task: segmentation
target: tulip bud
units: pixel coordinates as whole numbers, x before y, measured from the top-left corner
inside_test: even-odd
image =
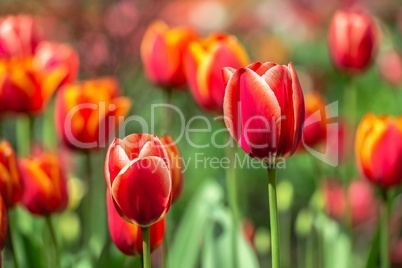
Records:
[[[4,141],[0,141],[0,193],[3,199],[6,206],[10,207],[14,205],[19,202],[22,196],[22,186],[20,172],[18,166],[16,157],[13,149],[7,141],[3,140]]]
[[[74,84],[69,84],[59,90],[56,97],[56,108],[55,113],[56,129],[61,140],[65,145],[73,149],[78,149],[82,150],[95,149],[106,145],[110,136],[120,123],[129,110],[131,103],[129,99],[125,97],[119,97],[117,80],[110,78],[99,78]]]
[[[264,63],[256,62],[246,67],[236,70],[229,68],[224,68],[222,73],[227,84],[223,106],[225,119],[225,123],[232,137],[237,141],[244,151],[252,157],[268,160],[273,160],[277,157],[288,157],[292,155],[298,146],[302,133],[302,126],[304,122],[304,102],[303,93],[296,73],[291,63],[287,66],[279,65],[269,62]]]
[[[389,49],[391,50],[384,51],[380,56],[378,61],[378,65],[379,71],[381,75],[385,80],[391,84],[396,85],[400,85],[402,82],[402,55],[397,51],[393,49]]]
[[[326,122],[325,109],[326,103],[317,91],[309,94],[305,98],[305,121],[303,129],[303,145],[307,145],[308,147],[312,147],[318,144],[322,141],[326,139]]]
[[[172,185],[169,156],[159,138],[154,135],[144,134],[132,134],[121,140],[116,138],[109,147],[105,162],[105,176],[108,187],[109,188],[117,211],[129,221],[142,227],[147,227],[153,225],[164,217],[170,207],[172,196]]]
[[[181,195],[183,188],[183,174],[182,167],[183,163],[181,157],[179,149],[172,139],[169,135],[164,135],[160,140],[165,147],[166,150],[169,157],[170,163],[170,170],[172,182],[172,203],[176,202]]]
[[[355,152],[357,165],[363,175],[369,180],[381,187],[387,188],[398,185],[401,181],[402,177],[402,149],[402,118],[395,118],[388,116],[376,116],[372,114],[367,114],[360,123],[357,129],[355,143]]]
[[[107,189],[106,197],[107,205],[107,210],[109,230],[112,239],[114,243],[118,248],[121,252],[127,255],[137,255],[142,254],[142,232],[141,227],[135,224],[125,221],[119,214],[116,210],[109,189]],[[152,251],[158,247],[161,243],[163,239],[164,235],[165,223],[165,219],[162,219],[150,227],[150,247]]]
[[[192,29],[184,27],[170,28],[162,21],[157,21],[149,26],[141,42],[141,56],[145,69],[146,74],[149,80],[155,84],[162,87],[173,87],[175,88],[184,86],[186,82],[185,77],[183,63],[183,57],[188,45],[190,41],[196,38],[196,34]]]
[[[53,84],[51,87],[57,88],[64,84],[74,82],[78,75],[79,61],[78,54],[73,48],[66,44],[49,42],[41,42],[36,49],[36,51],[33,60],[36,67],[41,70],[48,75],[52,75],[52,79],[48,79],[49,83]]]
[[[223,102],[225,91],[225,85],[222,76],[222,68],[227,67],[231,67],[236,69],[244,66],[249,63],[248,55],[243,47],[234,36],[223,34],[214,34],[204,40],[200,40],[190,43],[185,59],[186,73],[188,83],[193,97],[198,105],[207,110],[222,113],[223,109]]]
[[[331,21],[329,32],[329,49],[333,63],[338,68],[348,72],[355,73],[360,72],[367,68],[371,61],[376,48],[377,40],[377,32],[375,24],[370,15],[360,11],[339,10],[334,15]]]
[[[0,18],[0,58],[15,58],[30,57],[33,53],[37,45],[40,41],[40,36],[37,29],[36,25],[32,16],[26,15],[20,15],[16,16],[9,16]]]
[[[2,196],[0,196],[0,249],[1,251],[4,247],[6,239],[7,232],[8,220],[6,206],[3,200]],[[0,268],[1,266],[1,258],[0,260]]]
[[[22,202],[24,205],[31,213],[42,216],[48,216],[49,214],[61,211],[66,208],[68,201],[68,196],[65,176],[61,168],[59,160],[57,156],[48,152],[42,152],[29,158],[25,158],[21,159],[20,166],[25,189],[23,195]]]

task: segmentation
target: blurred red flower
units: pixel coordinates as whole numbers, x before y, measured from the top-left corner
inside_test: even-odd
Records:
[[[18,165],[16,156],[14,151],[8,141],[2,140],[0,143],[0,193],[3,199],[6,206],[10,207],[14,205],[19,202],[22,197],[22,193],[23,189],[22,184],[20,172]]]

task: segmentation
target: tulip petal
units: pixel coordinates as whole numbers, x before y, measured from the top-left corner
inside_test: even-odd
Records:
[[[227,85],[229,80],[230,80],[230,78],[234,73],[236,70],[234,68],[228,67],[224,67],[222,70],[222,75],[225,86]]]
[[[130,163],[130,160],[123,148],[120,145],[121,140],[117,138],[115,138],[109,148],[107,152],[105,163],[105,170],[104,170],[106,182],[109,188],[112,184],[117,175],[119,174],[122,168],[123,168]]]

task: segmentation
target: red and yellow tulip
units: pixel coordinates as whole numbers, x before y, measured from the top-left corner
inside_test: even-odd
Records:
[[[326,119],[325,110],[326,102],[318,92],[313,92],[305,96],[305,123],[303,127],[303,145],[307,145],[308,147],[312,147],[318,144],[326,139]]]
[[[10,144],[4,140],[0,142],[0,193],[3,199],[6,206],[11,207],[21,200],[23,190],[20,172],[18,166],[17,159],[14,151]]]

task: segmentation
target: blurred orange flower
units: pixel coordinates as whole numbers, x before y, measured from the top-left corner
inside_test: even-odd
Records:
[[[318,92],[313,92],[306,95],[305,98],[305,120],[303,128],[303,144],[312,147],[325,140],[326,138],[326,121],[325,110],[326,102]]]
[[[6,206],[10,207],[14,205],[19,202],[22,196],[22,185],[20,173],[18,166],[17,159],[13,149],[7,141],[4,140],[0,142],[0,193],[3,199]]]

